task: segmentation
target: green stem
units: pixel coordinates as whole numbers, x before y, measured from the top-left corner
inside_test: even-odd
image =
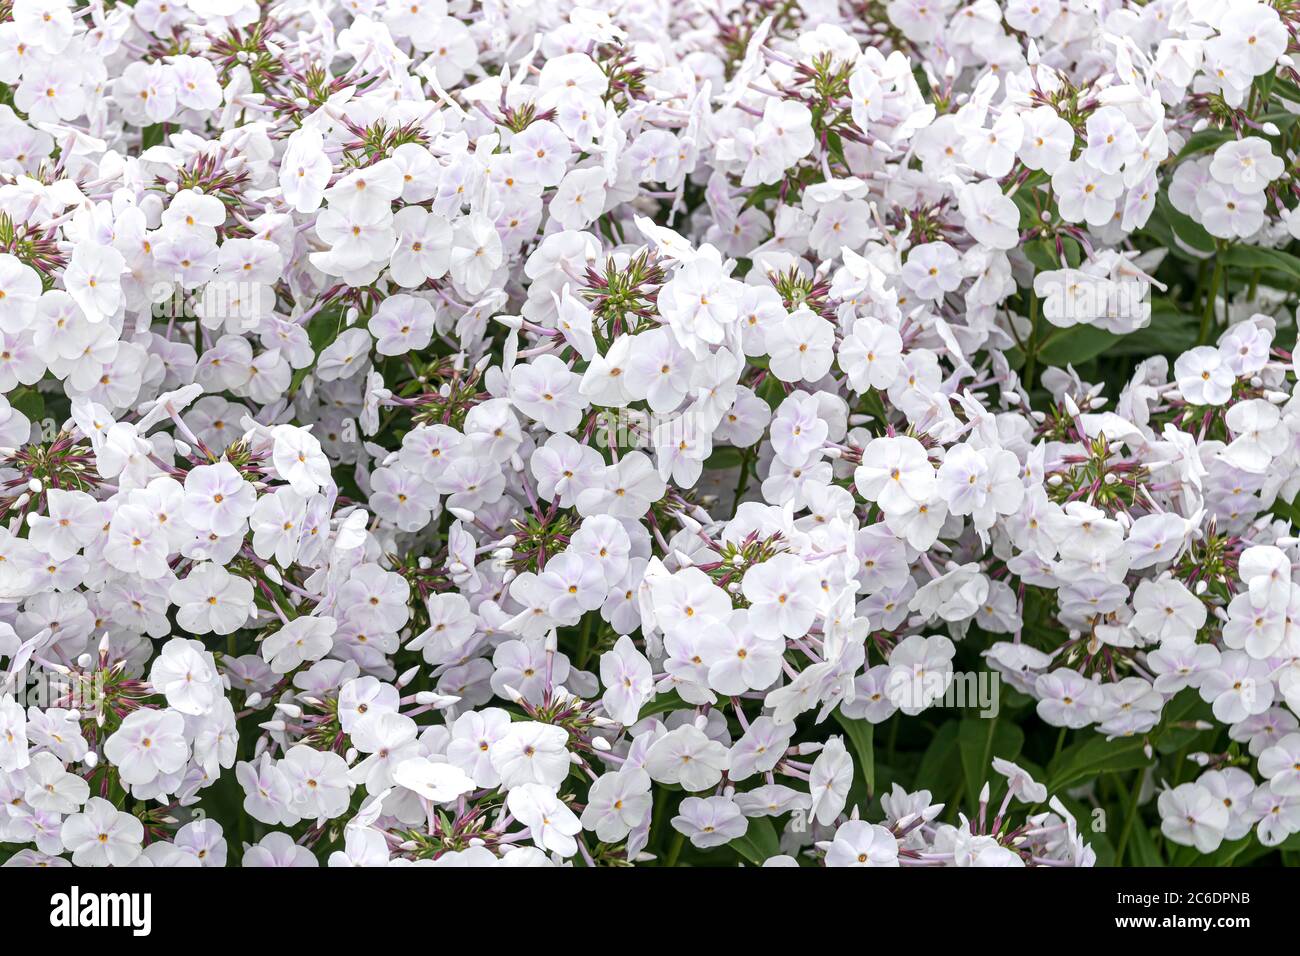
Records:
[[[734,505],[739,505],[742,497],[747,487],[749,481],[751,468],[751,454],[752,448],[747,448],[742,453],[742,458],[740,466],[740,473],[735,492],[734,499]]]
[[[1205,345],[1210,342],[1214,328],[1215,306],[1218,291],[1223,275],[1224,250],[1220,247],[1215,254],[1213,275],[1206,293],[1206,300],[1201,319],[1198,344]]]
[[[678,830],[674,830],[674,836],[664,863],[664,867],[672,867],[676,865],[676,862],[684,843],[685,838],[683,833]]]
[[[580,670],[585,668],[590,652],[590,646],[593,617],[593,613],[588,613],[584,616],[580,634],[580,643],[577,658],[577,665]]]
[[[1024,387],[1027,392],[1032,389],[1036,370],[1038,347],[1038,300],[1036,295],[1030,292],[1030,328],[1028,345],[1026,351],[1026,360],[1024,380]]]
[[[1062,751],[1066,736],[1067,728],[1062,727],[1059,733],[1053,753],[1052,758],[1053,762],[1057,758]]]
[[[1138,803],[1146,771],[1141,769],[1137,772],[1130,798],[1128,811],[1116,850],[1115,865],[1122,866],[1126,847],[1138,813]]]

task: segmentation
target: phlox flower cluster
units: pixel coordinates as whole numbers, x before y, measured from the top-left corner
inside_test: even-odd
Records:
[[[1295,358],[1300,228],[1300,6],[1251,0],[890,0],[880,3],[755,0],[0,0],[0,859],[6,866],[1079,866],[1262,857],[1300,849],[1300,406]],[[1001,687],[991,714],[963,707],[955,688]]]

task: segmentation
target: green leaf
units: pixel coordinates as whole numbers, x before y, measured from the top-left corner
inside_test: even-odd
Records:
[[[747,832],[729,843],[740,855],[753,864],[761,866],[764,861],[781,853],[779,838],[770,817],[749,818]]]
[[[1054,244],[1045,239],[1038,239],[1024,244],[1021,248],[1025,255],[1036,269],[1042,271],[1052,271],[1061,267],[1055,256]]]
[[[316,357],[335,340],[342,331],[343,306],[332,306],[323,309],[309,321],[306,328],[311,345]],[[296,394],[303,381],[314,370],[315,360],[311,364],[303,368],[296,370],[290,384],[288,395]]]
[[[1222,867],[1232,866],[1239,856],[1257,842],[1255,834],[1251,832],[1246,836],[1237,840],[1224,842],[1217,850],[1204,859],[1204,865]]]
[[[1227,250],[1225,261],[1229,267],[1250,270],[1258,269],[1268,270],[1296,281],[1300,281],[1300,258],[1278,249],[1241,245],[1232,245]]]
[[[1021,212],[1020,227],[1022,232],[1042,225],[1041,209],[1052,207],[1047,195],[1038,187],[1050,181],[1048,176],[1040,171],[1034,171],[1010,197]]]
[[[1208,128],[1197,132],[1191,135],[1177,157],[1180,161],[1197,153],[1213,150],[1234,136],[1230,131],[1212,128]]]
[[[657,696],[643,707],[638,716],[638,721],[657,714],[686,707],[687,706],[682,700],[675,690],[668,693]]]
[[[751,191],[742,207],[742,212],[753,207],[761,207],[766,201],[779,199],[781,195],[780,184],[770,184],[756,187]]]
[[[1076,367],[1104,353],[1109,357],[1146,357],[1156,354],[1176,355],[1194,346],[1199,332],[1199,318],[1181,311],[1171,302],[1162,299],[1153,302],[1150,324],[1132,333],[1121,336],[1091,325],[1078,325],[1051,333],[1042,343],[1038,355],[1043,364],[1061,366],[1072,364]]]
[[[1196,153],[1215,150],[1225,142],[1236,138],[1236,134],[1230,129],[1207,128],[1191,135],[1178,155],[1180,161]],[[1297,121],[1297,115],[1283,111],[1265,114],[1259,117],[1259,123],[1272,122],[1283,132]],[[1266,100],[1277,74],[1270,73],[1260,78],[1257,83]]]
[[[864,780],[868,797],[875,795],[874,725],[864,719],[853,719],[845,716],[836,709],[834,716],[843,728],[853,747],[856,758],[856,762]]]
[[[1206,866],[1207,857],[1203,856],[1194,846],[1170,845],[1171,852],[1170,865],[1176,867]]]
[[[1155,298],[1152,302],[1150,325],[1119,338],[1106,352],[1107,357],[1135,357],[1139,360],[1158,354],[1174,357],[1196,345],[1199,332],[1199,317],[1180,310],[1176,304],[1163,298]]]
[[[1024,742],[1024,732],[1016,725],[994,718],[988,719],[967,718],[960,721],[958,729],[958,746],[965,779],[968,804],[972,811],[978,806],[979,793],[989,778],[991,764],[994,757],[1012,760],[1019,754]]]
[[[1273,87],[1278,76],[1275,71],[1270,70],[1255,80],[1255,85],[1260,94],[1261,102],[1266,104],[1270,98]]]
[[[1140,866],[1149,867],[1165,867],[1165,862],[1157,847],[1149,829],[1139,819],[1131,833],[1130,851],[1132,859]],[[1124,861],[1116,861],[1122,866]]]
[[[1165,707],[1160,724],[1151,736],[1159,753],[1168,755],[1188,746],[1201,734],[1215,735],[1216,731],[1199,731],[1190,728],[1172,726],[1177,723],[1187,723],[1199,720],[1210,720],[1213,716],[1210,704],[1204,701],[1195,689],[1186,688],[1175,696]]]
[[[1236,138],[1236,134],[1230,129],[1207,128],[1191,135],[1178,155],[1179,161],[1199,152],[1214,150],[1225,142]],[[1271,121],[1283,132],[1295,123],[1298,117],[1294,114],[1284,111],[1264,114],[1258,118],[1260,125]],[[1266,100],[1276,74],[1269,73],[1257,81]]]
[[[1084,258],[1079,242],[1071,237],[1060,236],[1061,247],[1065,260],[1064,265],[1057,256],[1055,242],[1047,238],[1041,238],[1022,245],[1021,250],[1034,266],[1043,271],[1052,271],[1067,266],[1078,269]]]
[[[724,470],[741,466],[745,459],[744,452],[740,449],[728,446],[723,446],[715,449],[705,462],[705,468],[712,470]]]
[[[26,387],[20,387],[7,396],[10,406],[24,415],[34,424],[39,423],[45,416],[45,404],[43,396],[34,388]]]
[[[1145,737],[1128,737],[1109,741],[1098,735],[1064,750],[1049,764],[1049,791],[1053,792],[1070,787],[1103,773],[1146,768],[1151,763],[1145,753]]]
[[[958,720],[949,720],[938,728],[923,756],[914,778],[919,784],[930,790],[937,802],[945,802],[961,786],[963,779],[962,768],[958,750]]]
[[[1199,224],[1173,207],[1166,195],[1162,193],[1157,197],[1157,211],[1179,239],[1192,249],[1205,253],[1212,253],[1216,251],[1215,239]]]
[[[827,148],[832,160],[844,166],[849,165],[844,153],[842,139],[838,133],[834,132],[828,132],[826,139]]]
[[[768,374],[756,390],[756,394],[766,402],[774,412],[784,400],[786,394],[781,382],[774,374]]]
[[[1077,367],[1112,347],[1120,340],[1119,336],[1094,326],[1080,324],[1058,331],[1047,338],[1037,353],[1041,364],[1062,367],[1070,363]]]
[[[145,126],[142,130],[142,150],[146,150],[154,146],[161,145],[165,137],[165,127],[162,123]]]

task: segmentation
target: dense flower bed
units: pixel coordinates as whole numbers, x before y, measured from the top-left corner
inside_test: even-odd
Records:
[[[0,859],[7,865],[843,865],[1070,866],[1294,861],[1300,848],[1299,404],[1294,396],[1300,234],[1298,6],[1293,0],[975,0],[390,0],[0,0]]]

